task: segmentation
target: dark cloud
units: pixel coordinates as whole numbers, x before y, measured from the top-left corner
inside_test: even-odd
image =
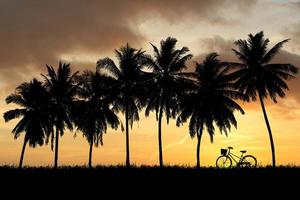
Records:
[[[1,81],[8,82],[14,84],[22,79],[24,73],[29,73],[33,71],[33,68],[38,68],[37,72],[41,72],[46,63],[56,65],[62,54],[77,52],[83,52],[87,53],[92,52],[100,53],[109,49],[116,48],[126,41],[137,45],[144,38],[133,30],[129,28],[127,23],[122,16],[122,14],[117,12],[111,15],[108,19],[106,14],[110,12],[111,8],[102,6],[100,2],[96,7],[93,3],[88,4],[83,1],[47,1],[40,2],[32,0],[30,1],[22,1],[10,0],[10,1],[0,1],[0,23],[1,27],[0,42],[1,46],[0,51],[0,67],[1,65],[0,75]]]
[[[140,46],[148,41],[138,29],[138,23],[152,17],[159,17],[167,20],[171,22],[175,22],[186,19],[193,16],[198,20],[205,21],[212,21],[216,23],[221,23],[224,19],[221,11],[226,9],[230,6],[241,12],[247,10],[247,8],[256,1],[236,1],[233,5],[232,1],[226,0],[212,0],[208,1],[204,0],[147,0],[143,1],[139,0],[106,0],[99,1],[93,0],[89,1],[77,0],[46,0],[42,1],[30,0],[19,1],[17,0],[0,0],[0,80],[7,85],[13,85],[23,79],[26,74],[32,73],[34,69],[40,73],[43,69],[46,62],[55,66],[62,55],[69,54],[87,54],[92,53],[100,56],[105,53],[110,52],[114,49],[127,42],[131,43],[134,46]]]
[[[234,41],[232,40],[227,40],[222,37],[218,35],[216,35],[210,38],[207,38],[200,40],[200,45],[206,53],[204,54],[198,55],[195,59],[198,61],[200,61],[204,59],[208,53],[215,52],[218,53],[221,59],[229,61],[237,61],[236,57],[234,56],[232,52],[232,48],[234,48]]]
[[[290,2],[290,4],[289,2],[290,6],[296,9],[300,9],[300,2]]]

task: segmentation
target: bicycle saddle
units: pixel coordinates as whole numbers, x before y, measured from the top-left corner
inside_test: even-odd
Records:
[[[246,150],[242,150],[239,152],[243,153],[246,153]]]
[[[228,147],[228,149],[233,149],[233,147]]]

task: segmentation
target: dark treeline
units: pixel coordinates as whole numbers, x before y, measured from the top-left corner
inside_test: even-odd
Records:
[[[127,44],[115,52],[118,63],[109,58],[100,59],[97,63],[95,71],[71,72],[70,64],[60,63],[57,69],[47,65],[47,73],[42,76],[43,82],[35,78],[18,86],[14,92],[6,98],[6,102],[17,104],[19,108],[5,112],[4,117],[6,122],[17,118],[21,118],[12,131],[16,139],[21,133],[25,133],[23,146],[20,158],[19,166],[21,169],[27,144],[32,147],[39,145],[49,144],[54,152],[54,167],[58,168],[59,138],[64,135],[65,130],[80,131],[89,143],[89,154],[88,165],[92,168],[92,155],[94,146],[103,145],[102,137],[108,128],[119,129],[126,134],[126,167],[130,166],[130,131],[134,122],[139,120],[140,110],[145,109],[145,115],[149,116],[151,112],[155,113],[157,124],[159,164],[163,168],[163,156],[162,125],[165,119],[168,124],[170,119],[175,119],[178,127],[187,122],[189,122],[189,136],[197,138],[196,157],[198,169],[200,165],[200,151],[201,139],[204,132],[208,133],[212,143],[216,127],[227,135],[232,126],[237,127],[237,123],[234,112],[245,113],[235,100],[252,101],[259,100],[263,113],[269,136],[272,153],[272,166],[276,166],[274,143],[270,124],[264,104],[264,100],[269,97],[276,103],[278,97],[284,97],[288,86],[286,81],[294,77],[298,70],[295,66],[286,63],[280,64],[271,63],[273,58],[288,40],[283,40],[267,51],[269,40],[265,38],[262,31],[254,35],[250,34],[246,40],[239,40],[235,42],[237,48],[233,50],[240,62],[236,63],[219,60],[217,53],[209,53],[202,63],[195,63],[195,71],[186,70],[188,61],[192,59],[192,55],[187,47],[176,48],[177,39],[170,37],[161,41],[160,46],[153,45],[153,55],[149,55],[145,51],[133,48]],[[125,120],[122,122],[118,116],[119,112],[124,115]]]

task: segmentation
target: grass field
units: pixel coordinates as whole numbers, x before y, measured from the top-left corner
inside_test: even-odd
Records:
[[[19,179],[34,178],[59,179],[64,177],[70,179],[74,178],[83,179],[95,178],[108,179],[117,179],[124,180],[129,179],[133,180],[156,179],[172,180],[177,179],[204,179],[209,178],[222,179],[226,178],[235,179],[242,179],[244,178],[249,180],[258,178],[261,179],[266,178],[270,179],[277,178],[300,178],[300,168],[295,166],[280,166],[276,168],[266,167],[261,167],[252,169],[246,168],[218,169],[213,167],[197,169],[191,167],[177,166],[167,166],[163,168],[144,166],[127,168],[123,166],[98,166],[91,169],[82,166],[62,167],[53,170],[51,167],[26,167],[21,169],[11,166],[0,166],[0,175],[2,179],[19,178]]]
[[[117,192],[108,194],[117,196],[118,192],[126,191],[127,196],[133,192],[138,191],[152,195],[159,191],[175,194],[184,194],[189,195],[188,191],[199,191],[204,192],[209,189],[217,191],[216,196],[221,192],[234,193],[240,191],[251,191],[249,195],[267,192],[284,192],[283,188],[288,188],[290,196],[294,192],[298,193],[300,180],[300,167],[284,166],[275,168],[263,167],[252,169],[237,169],[239,168],[227,169],[205,168],[198,169],[187,167],[172,166],[161,169],[157,167],[149,167],[145,166],[128,168],[121,166],[104,167],[100,166],[90,169],[83,167],[63,167],[56,169],[41,167],[31,167],[20,169],[9,166],[1,166],[0,171],[1,182],[8,190],[13,187],[28,188],[26,191],[34,190],[41,191],[45,190],[50,191],[49,196],[52,190],[56,192],[64,192],[68,191],[74,194],[81,192],[93,191],[92,194],[96,192],[106,193],[112,189]]]

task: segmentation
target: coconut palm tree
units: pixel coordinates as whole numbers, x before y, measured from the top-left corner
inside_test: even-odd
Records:
[[[100,59],[97,63],[97,69],[99,73],[108,75],[114,78],[115,82],[111,84],[111,89],[110,93],[114,96],[114,103],[113,110],[117,112],[121,111],[121,112],[125,114],[125,121],[126,143],[126,166],[129,167],[130,166],[129,131],[129,126],[133,127],[132,126],[134,121],[139,121],[139,111],[142,107],[142,101],[140,101],[146,97],[143,92],[143,86],[141,83],[143,80],[143,74],[142,67],[144,51],[134,49],[128,45],[122,47],[118,50],[115,50],[117,61],[118,59],[118,67],[113,60],[107,57],[103,59]]]
[[[185,76],[189,73],[184,73],[183,71],[186,67],[186,62],[192,58],[192,54],[189,54],[189,50],[187,47],[183,47],[180,49],[176,49],[176,45],[177,41],[175,38],[169,37],[165,40],[162,40],[160,44],[160,50],[155,45],[151,44],[154,50],[154,58],[150,56],[145,56],[145,65],[151,70],[152,76],[152,82],[148,82],[145,86],[148,90],[148,100],[145,113],[148,117],[151,111],[156,111],[156,119],[158,122],[158,133],[159,155],[159,163],[161,167],[163,166],[162,137],[162,121],[163,115],[164,113],[168,124],[170,118],[175,118],[175,114],[173,105],[177,105],[177,99],[180,94],[184,91],[185,85],[188,81]]]
[[[53,131],[51,134],[51,142],[55,137],[55,149],[54,164],[54,168],[57,168],[58,164],[58,157],[59,137],[63,135],[66,127],[71,130],[73,129],[72,121],[70,116],[71,114],[71,107],[72,103],[75,99],[78,89],[79,85],[76,81],[77,71],[73,75],[71,72],[70,64],[62,63],[60,61],[57,71],[51,66],[46,65],[48,74],[42,75],[45,80],[45,86],[49,93],[51,97],[51,109],[52,123],[55,128],[55,136]]]
[[[210,53],[202,63],[196,63],[195,79],[195,85],[193,90],[187,92],[185,96],[181,99],[180,106],[180,112],[177,119],[177,127],[184,123],[190,118],[189,123],[189,132],[191,137],[193,138],[197,135],[197,149],[196,147],[197,168],[200,168],[200,145],[203,132],[206,129],[210,137],[212,143],[215,131],[214,124],[218,127],[221,133],[223,132],[227,135],[228,131],[230,131],[231,125],[237,128],[237,122],[234,115],[234,110],[240,111],[243,115],[244,113],[243,109],[233,100],[236,98],[243,98],[243,95],[234,89],[232,80],[230,74],[228,73],[229,67],[227,67],[217,58],[218,54],[214,53]]]
[[[112,129],[117,129],[120,122],[118,116],[110,109],[110,105],[112,101],[109,91],[110,89],[110,84],[113,80],[109,77],[101,76],[98,72],[85,71],[83,75],[79,79],[80,82],[83,83],[82,88],[78,93],[78,97],[82,98],[74,103],[73,116],[76,125],[83,135],[87,140],[90,146],[89,151],[89,160],[88,165],[90,169],[92,166],[92,150],[94,144],[97,148],[99,144],[103,145],[102,135],[107,132],[108,124]]]
[[[49,96],[47,92],[41,82],[34,78],[31,82],[24,83],[17,87],[15,93],[9,95],[6,99],[6,104],[14,103],[21,107],[21,108],[11,110],[4,113],[4,118],[6,122],[15,119],[22,117],[15,127],[12,131],[16,140],[22,132],[25,132],[24,140],[21,155],[19,164],[19,168],[22,167],[25,149],[28,142],[30,147],[35,147],[38,145],[43,145],[47,133],[51,131],[52,127],[49,124],[50,117],[49,119],[47,112],[49,104]]]
[[[269,39],[265,39],[263,31],[254,35],[250,34],[247,40],[240,39],[234,43],[239,49],[232,49],[242,63],[233,63],[239,68],[233,75],[237,77],[236,86],[239,90],[247,96],[249,100],[255,101],[258,97],[261,105],[270,140],[272,155],[272,164],[274,168],[276,166],[275,151],[274,143],[270,124],[268,118],[264,103],[264,100],[269,96],[273,102],[277,103],[277,97],[285,97],[285,90],[288,90],[288,86],[286,80],[293,78],[298,71],[296,67],[290,64],[283,64],[271,63],[272,59],[277,55],[285,43],[289,41],[288,39],[280,42],[267,51],[267,47],[269,43]]]

